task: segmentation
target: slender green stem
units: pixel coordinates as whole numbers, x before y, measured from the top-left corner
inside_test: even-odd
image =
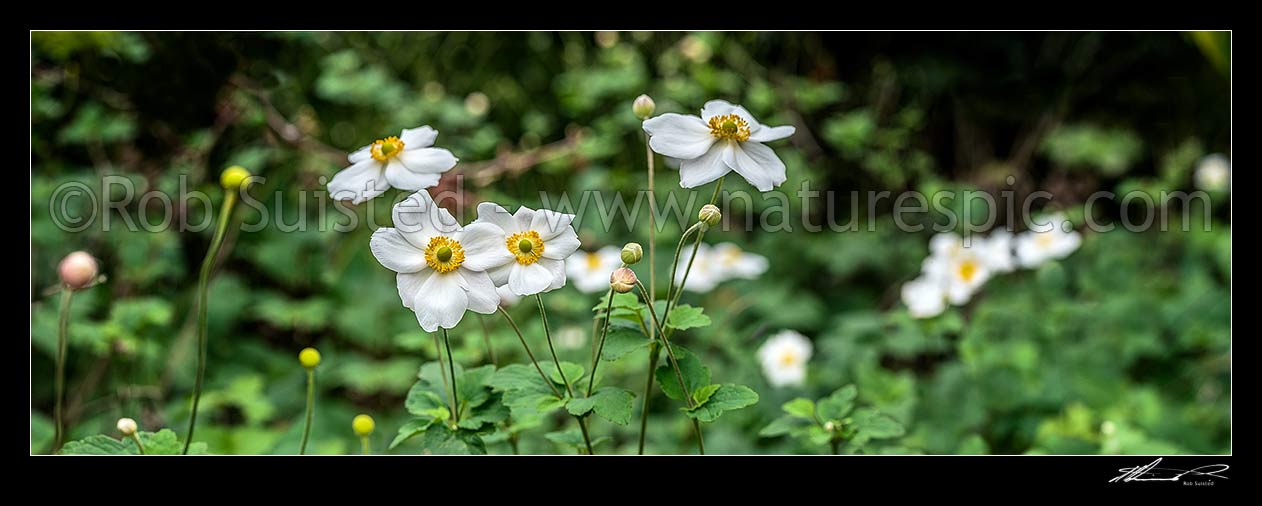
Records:
[[[138,432],[133,432],[130,436],[136,444],[140,455],[145,455],[146,453]]]
[[[614,293],[612,287],[608,293],[607,298],[608,302],[604,314],[604,323],[599,340],[599,346],[593,358],[591,369],[591,373],[586,394],[589,398],[592,394],[596,372],[600,361],[599,359],[603,349],[608,330],[610,318],[609,317],[612,306]]]
[[[198,352],[197,367],[189,425],[182,454],[187,454],[193,439],[201,393],[203,386],[207,357],[208,338],[207,333],[207,293],[210,274],[216,258],[218,254],[234,208],[237,200],[237,191],[227,191],[221,210],[217,228],[212,238],[210,246],[201,266],[198,288]]]
[[[64,432],[63,407],[65,376],[65,366],[68,344],[68,324],[72,299],[74,290],[67,286],[63,286],[59,312],[58,337],[56,352],[54,415],[55,431],[53,445],[50,453],[55,454],[59,451],[64,441]]]
[[[830,439],[830,443],[832,454],[835,455],[839,454],[840,448],[840,441],[836,439]]]
[[[562,394],[555,388],[552,381],[542,370],[538,362],[526,341],[518,326],[508,312],[503,307],[499,307],[499,311],[506,319],[513,330],[518,337],[532,364],[536,369],[546,385],[551,389],[553,393],[557,398],[561,398]]]
[[[695,403],[692,398],[692,395],[685,381],[677,359],[673,351],[673,347],[669,342],[667,333],[665,332],[654,308],[650,304],[649,308],[652,319],[661,337],[661,342],[663,343],[666,350],[671,364],[681,388],[681,393],[689,408],[695,407]],[[703,435],[699,420],[690,417],[696,437],[699,451],[701,455],[705,454]],[[647,291],[642,283],[637,281],[637,284],[642,293],[647,296]]]
[[[451,384],[450,392],[452,405],[453,425],[457,424],[460,418],[460,407],[458,393],[457,391],[458,387],[455,372],[455,366],[454,357],[451,351],[448,333],[446,328],[440,328],[442,335],[442,339],[449,363],[448,369],[450,374]]]
[[[638,439],[638,454],[643,456],[645,443],[645,439],[650,402],[653,390],[654,374],[660,354],[660,349],[658,344],[655,340],[650,346],[648,367],[644,392],[639,436]]]
[[[676,248],[672,263],[670,281],[670,285],[668,286],[667,301],[672,299],[676,290],[675,282],[677,271],[679,257],[681,256],[683,247],[689,236],[696,232],[701,231],[705,225],[701,222],[696,222],[686,230],[681,236]],[[682,283],[678,289],[682,292]]]
[[[434,341],[436,357],[440,368],[440,377],[443,383],[445,390],[451,392],[451,387],[447,376],[446,367],[443,357],[443,349],[441,340],[438,333],[432,333]],[[452,410],[450,414],[454,415],[454,410]]]
[[[498,369],[498,365],[493,345],[492,346],[491,336],[485,316],[481,314],[477,314],[483,333],[484,342],[488,356],[489,361]]]
[[[371,444],[369,436],[361,436],[361,441],[362,455],[371,455]]]
[[[688,230],[699,229],[689,261],[676,290],[674,286],[675,273],[673,269],[671,279],[672,290],[668,292],[666,312],[667,317],[680,298],[695,259],[699,246],[708,227],[701,222],[697,222]],[[722,189],[725,177],[719,177],[711,199],[710,204],[714,206],[717,202]],[[688,233],[686,232],[681,238],[673,260],[674,269],[677,268],[681,250]]]
[[[654,176],[654,155],[649,144],[649,134],[644,132],[647,167],[647,176],[649,203],[649,222],[650,226],[649,235],[649,290],[653,297],[649,301],[650,306],[654,303],[656,294],[656,276],[655,272],[656,262],[655,258],[656,232],[656,206]],[[655,339],[654,329],[650,329],[649,336],[650,341]]]
[[[573,389],[565,375],[561,363],[556,352],[550,332],[546,311],[541,294],[536,294],[536,300],[538,305],[546,339],[558,373],[565,387],[567,392],[571,398],[575,397]],[[589,455],[595,455],[585,421],[582,417],[576,417]],[[589,383],[595,380],[590,378]]]
[[[306,411],[305,420],[300,447],[299,455],[303,455],[308,442],[313,419],[315,383],[314,369],[307,369],[307,388]]]

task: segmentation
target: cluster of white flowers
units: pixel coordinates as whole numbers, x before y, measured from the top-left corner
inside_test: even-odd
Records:
[[[676,272],[675,283],[684,282],[683,288],[690,291],[703,293],[712,290],[721,282],[733,279],[754,279],[768,270],[768,260],[763,256],[744,251],[734,243],[722,243],[712,246],[702,243],[696,249],[696,257],[685,283],[683,276],[693,251],[693,246],[687,246],[682,250]]]
[[[812,354],[813,348],[810,340],[798,332],[791,330],[783,330],[768,339],[758,350],[757,355],[769,383],[777,387],[799,385],[804,383],[807,372],[806,365]]]
[[[1049,222],[1039,225],[1015,237],[1006,230],[997,230],[984,237],[971,237],[968,245],[960,235],[953,233],[939,233],[930,240],[930,256],[923,262],[921,276],[904,284],[901,289],[901,299],[914,318],[930,318],[941,314],[948,305],[964,305],[993,275],[1013,271],[1016,267],[1033,268],[1049,261],[1065,258],[1081,245],[1081,236],[1060,213],[1052,216]]]

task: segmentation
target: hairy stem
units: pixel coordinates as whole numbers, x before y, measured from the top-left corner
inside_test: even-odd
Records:
[[[187,454],[194,435],[200,398],[203,387],[207,358],[208,339],[207,330],[208,285],[212,267],[218,254],[234,208],[237,200],[237,191],[228,190],[221,208],[218,224],[207,253],[201,266],[198,288],[198,345],[197,368],[189,424],[182,453]]]

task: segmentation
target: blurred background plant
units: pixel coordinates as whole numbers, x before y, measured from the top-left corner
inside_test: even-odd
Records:
[[[719,378],[753,386],[763,400],[706,428],[709,453],[815,453],[829,450],[798,438],[758,436],[792,398],[821,399],[847,385],[857,385],[858,403],[890,416],[906,429],[901,438],[872,440],[864,453],[1222,453],[1230,451],[1230,212],[1227,191],[1212,192],[1211,231],[1202,231],[1204,201],[1170,211],[1192,223],[1191,231],[1085,233],[1082,248],[1068,259],[991,280],[971,303],[929,320],[914,320],[898,302],[898,285],[917,275],[931,232],[903,233],[893,226],[890,201],[852,206],[851,191],[973,189],[1054,192],[1050,207],[1072,210],[1093,191],[1192,191],[1195,166],[1208,153],[1230,153],[1230,34],[1126,33],[177,33],[36,32],[32,34],[32,367],[31,452],[46,452],[52,440],[53,360],[56,343],[56,262],[79,248],[96,255],[109,282],[76,296],[71,326],[66,407],[69,441],[112,431],[119,417],[133,417],[147,434],[186,423],[195,362],[194,302],[197,268],[213,230],[125,229],[123,221],[163,215],[160,201],[136,199],[111,213],[113,231],[64,232],[52,221],[50,200],[58,185],[77,181],[99,189],[102,175],[124,175],[139,192],[201,190],[216,200],[219,170],[236,163],[267,179],[251,191],[282,224],[247,233],[234,226],[210,290],[210,362],[197,435],[211,453],[296,453],[301,436],[306,374],[292,359],[301,348],[316,345],[324,356],[309,453],[356,453],[361,446],[349,423],[361,411],[377,419],[371,447],[383,451],[405,421],[404,397],[436,349],[395,294],[393,275],[372,260],[366,225],[345,233],[318,229],[346,219],[315,198],[353,149],[406,127],[430,124],[462,162],[443,179],[440,190],[465,177],[456,207],[487,200],[541,207],[540,195],[596,189],[630,198],[644,185],[642,133],[629,105],[642,92],[655,98],[658,112],[694,113],[711,97],[742,103],[765,124],[795,124],[799,133],[776,149],[788,167],[787,194],[808,180],[814,190],[839,192],[831,210],[792,199],[789,231],[746,232],[744,205],[757,214],[779,201],[759,196],[724,213],[727,227],[709,232],[706,242],[732,241],[771,260],[767,274],[683,298],[706,307],[714,323],[684,338]],[[797,330],[815,342],[806,382],[800,386],[774,387],[763,378],[753,349],[780,329]],[[526,361],[502,319],[468,317],[452,333],[456,359],[470,368],[490,361],[482,337],[488,332],[500,364]],[[583,363],[590,354],[590,309],[598,298],[568,287],[548,297],[553,328],[581,342],[562,350],[562,359]],[[518,422],[511,436],[487,439],[488,452],[571,452],[543,434],[563,428],[567,417]],[[654,402],[647,453],[690,453],[689,426],[669,402]],[[579,223],[585,250],[647,239],[647,229],[605,228],[594,205]],[[596,423],[603,452],[635,453],[637,427]],[[606,380],[640,393],[643,357],[602,365]],[[793,220],[802,212],[815,224],[872,217],[876,231],[810,232]],[[543,336],[536,312],[527,303],[512,310],[528,338]],[[658,195],[687,201],[673,171],[658,168]],[[164,211],[201,224],[214,204],[193,202]],[[658,235],[659,251],[669,250],[683,231],[671,220]],[[388,224],[388,201],[349,210]],[[1116,203],[1097,206],[1097,218],[1118,219],[1124,208]],[[392,453],[433,451],[411,440]],[[243,207],[240,220],[257,223],[259,210]],[[656,272],[670,271],[662,254]]]

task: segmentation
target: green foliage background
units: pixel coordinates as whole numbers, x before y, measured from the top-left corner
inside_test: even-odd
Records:
[[[124,229],[122,218],[160,220],[163,209],[156,201],[111,211],[114,229],[65,233],[52,222],[50,200],[59,185],[75,181],[99,188],[102,175],[125,175],[142,191],[203,190],[214,202],[179,204],[169,212],[199,224],[222,197],[216,175],[229,164],[242,164],[267,179],[251,191],[288,225],[306,217],[304,230],[231,231],[210,290],[210,362],[197,437],[210,453],[295,453],[300,436],[306,377],[295,356],[306,345],[323,353],[311,453],[357,453],[349,421],[361,411],[377,418],[374,449],[382,451],[409,417],[403,405],[423,363],[435,360],[434,343],[397,299],[393,276],[370,256],[366,224],[348,232],[319,229],[347,219],[317,197],[349,151],[403,128],[429,123],[461,161],[461,208],[485,200],[538,207],[541,196],[595,189],[631,197],[644,185],[643,138],[629,104],[641,92],[655,97],[660,112],[694,113],[711,97],[742,103],[766,124],[796,124],[799,134],[775,147],[788,167],[787,194],[804,183],[843,195],[832,210],[793,199],[791,215],[762,216],[771,225],[788,221],[792,231],[750,232],[740,211],[706,240],[733,241],[770,258],[771,269],[759,280],[732,282],[707,295],[686,294],[683,302],[706,307],[713,324],[679,338],[723,380],[752,386],[762,400],[706,426],[709,453],[808,453],[828,450],[790,438],[757,435],[791,398],[820,399],[850,383],[858,387],[858,403],[888,414],[906,427],[906,436],[872,443],[864,451],[894,453],[1225,453],[1230,451],[1230,196],[1213,194],[1205,233],[1202,203],[1170,210],[1173,223],[1188,216],[1192,231],[1086,233],[1082,249],[1063,261],[993,279],[970,305],[929,321],[912,320],[898,302],[898,285],[917,274],[931,232],[905,233],[894,228],[887,200],[872,210],[850,204],[849,191],[973,189],[1055,192],[1051,207],[1073,207],[1094,191],[1190,191],[1193,165],[1205,153],[1230,151],[1229,35],[1164,33],[252,33],[32,33],[31,328],[31,452],[46,452],[51,440],[53,353],[56,340],[56,262],[69,251],[85,248],[100,259],[109,281],[75,296],[67,399],[70,441],[113,432],[117,417],[134,417],[145,431],[185,428],[193,371],[196,272],[213,230]],[[799,330],[816,343],[807,385],[773,389],[762,378],[752,350],[782,327]],[[481,336],[489,332],[501,365],[526,360],[503,320],[469,314],[453,333],[456,359],[470,369],[489,362]],[[649,424],[648,453],[691,453],[690,425],[658,391]],[[547,296],[554,331],[588,334],[596,298],[568,287]],[[549,432],[573,425],[559,414],[519,429],[521,452],[573,452]],[[584,249],[648,238],[645,229],[605,228],[596,212],[581,216]],[[642,348],[601,369],[607,383],[627,388],[640,398],[646,358]],[[635,453],[636,426],[593,422],[603,452]],[[816,224],[872,216],[877,230],[815,234],[803,229],[799,212]],[[346,212],[387,226],[393,192]],[[658,236],[661,281],[681,228],[671,221]],[[543,330],[531,304],[512,310],[538,350]],[[673,170],[661,168],[657,189],[687,201]],[[390,450],[398,454],[435,451],[420,437]],[[589,339],[561,359],[587,363]],[[747,205],[754,218],[774,201],[755,195]],[[487,452],[509,453],[506,438],[487,438]],[[1115,203],[1096,210],[1114,221],[1127,209]],[[238,220],[257,223],[259,212],[246,208]]]

